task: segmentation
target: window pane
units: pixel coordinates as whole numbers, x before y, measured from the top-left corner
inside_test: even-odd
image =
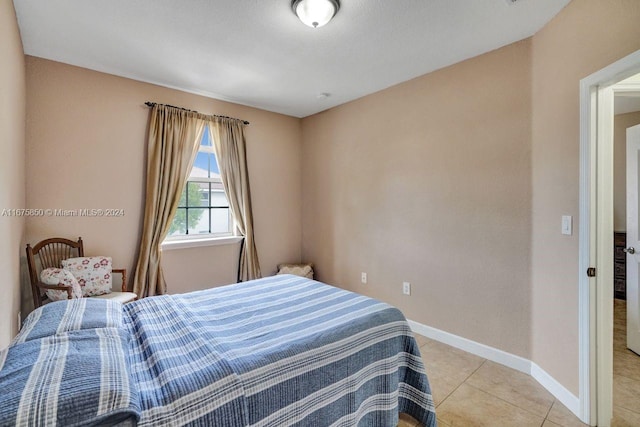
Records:
[[[182,235],[186,234],[186,208],[178,208],[175,216],[170,227],[168,235],[170,236],[175,235]]]
[[[216,207],[228,207],[229,205],[225,194],[223,190],[217,190],[212,188],[211,197],[211,206]],[[212,186],[213,188],[213,183]]]
[[[180,197],[178,207],[186,207],[186,193],[187,195],[186,187],[184,188],[182,192]]]
[[[205,152],[198,152],[194,161],[193,167],[190,174],[190,179],[195,178],[209,178],[209,158],[210,154]]]
[[[200,145],[200,149],[196,156],[190,176],[179,201],[179,206],[169,231],[169,236],[184,235],[199,235],[212,233],[217,234],[221,233],[226,234],[230,233],[233,223],[230,215],[229,204],[220,177],[217,161],[208,129],[205,129]],[[205,178],[205,182],[199,181]]]
[[[210,133],[207,125],[205,127],[201,141],[201,145],[206,146],[211,146],[212,144],[211,145]]]
[[[221,180],[217,179],[214,178],[214,180],[212,183],[212,191],[224,192],[224,188],[222,183]]]
[[[186,191],[187,189],[186,201],[184,205],[177,205],[180,206],[184,206],[188,207],[195,206],[202,206],[201,197],[202,199],[202,192],[200,188],[201,183],[195,182],[187,181]]]
[[[188,234],[191,235],[203,234],[204,233],[209,233],[209,222],[208,209],[202,208],[190,208],[188,214]]]
[[[213,153],[209,153],[209,159],[210,163],[209,167],[210,173],[210,177],[215,178],[219,178],[219,170],[217,162],[216,155]]]
[[[230,232],[230,216],[229,209],[221,208],[223,209],[211,209],[211,221],[212,233],[226,233]]]
[[[188,207],[205,207],[209,206],[209,183],[205,182],[187,182],[188,192]]]

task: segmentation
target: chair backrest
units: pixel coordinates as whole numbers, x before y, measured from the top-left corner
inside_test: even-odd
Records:
[[[63,238],[50,238],[37,243],[33,247],[27,243],[26,250],[27,261],[34,302],[34,308],[40,307],[47,296],[42,291],[37,285],[40,280],[40,273],[47,268],[61,268],[61,261],[65,259],[84,256],[83,245],[82,239],[79,237],[77,242]]]

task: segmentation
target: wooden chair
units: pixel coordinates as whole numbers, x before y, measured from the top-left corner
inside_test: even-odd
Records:
[[[47,268],[61,268],[61,261],[65,259],[84,256],[83,240],[79,237],[77,242],[63,238],[52,238],[41,241],[33,246],[27,244],[26,249],[27,261],[34,302],[34,308],[38,308],[48,300],[45,292],[50,289],[66,291],[68,295],[68,299],[72,299],[72,291],[70,287],[48,285],[40,282],[40,273]],[[112,269],[112,273],[117,273],[122,275],[122,281],[121,292],[112,292],[109,294],[91,297],[96,298],[112,299],[124,303],[137,299],[137,294],[126,291],[126,269]]]

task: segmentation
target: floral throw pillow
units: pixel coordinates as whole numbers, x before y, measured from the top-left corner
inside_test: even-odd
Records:
[[[62,267],[66,270],[70,271],[77,280],[82,290],[82,294],[86,297],[106,294],[111,293],[112,283],[112,259],[109,257],[98,256],[96,257],[79,257],[62,260]]]
[[[48,285],[71,287],[72,289],[72,298],[82,298],[83,294],[80,285],[73,275],[69,271],[59,268],[48,268],[41,271],[40,278],[41,282]],[[68,300],[68,294],[66,291],[58,290],[46,290],[47,297],[52,301]]]

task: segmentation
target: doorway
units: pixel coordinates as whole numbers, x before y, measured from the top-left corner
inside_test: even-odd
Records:
[[[613,327],[614,323],[613,296],[613,280],[614,184],[614,146],[613,141],[615,85],[620,82],[640,72],[640,50],[580,81],[581,128],[580,165],[580,196],[579,317],[580,361],[579,365],[581,417],[584,422],[604,427],[609,426],[613,413]],[[595,274],[587,274],[587,270],[591,268],[595,268]]]
[[[614,208],[614,241],[615,247],[614,262],[613,337],[613,418],[617,424],[640,425],[640,355],[640,306],[638,302],[639,270],[640,253],[638,204],[640,145],[640,75],[636,75],[613,86],[614,96],[613,142]]]

